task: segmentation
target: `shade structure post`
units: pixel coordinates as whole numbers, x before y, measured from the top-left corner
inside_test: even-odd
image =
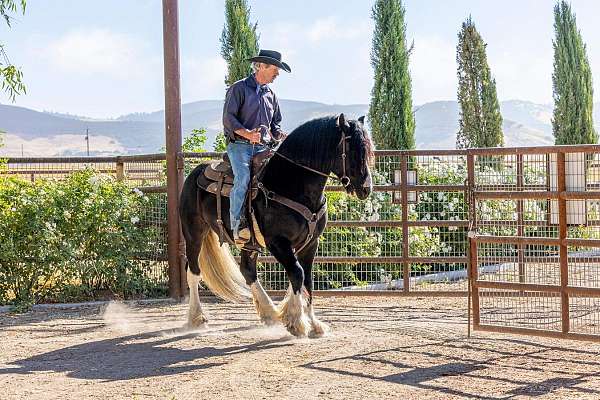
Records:
[[[183,184],[183,167],[181,117],[180,77],[178,23],[178,0],[163,0],[163,37],[164,59],[165,120],[167,179],[167,202],[168,240],[167,247],[169,271],[169,295],[177,299],[181,298],[184,292],[182,283],[186,276],[182,273],[185,250],[178,212],[179,204],[179,197]]]

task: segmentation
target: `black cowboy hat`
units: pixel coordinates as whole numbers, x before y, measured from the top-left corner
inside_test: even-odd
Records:
[[[281,61],[281,53],[273,50],[260,50],[259,55],[248,59],[248,61],[251,61],[264,63],[274,65],[280,68],[289,73],[291,72],[291,68],[285,62]]]

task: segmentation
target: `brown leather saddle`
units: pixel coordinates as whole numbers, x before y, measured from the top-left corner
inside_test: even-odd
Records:
[[[199,176],[197,180],[197,185],[201,188],[215,195],[219,192],[221,196],[229,197],[232,189],[234,176],[228,155],[224,153],[222,160],[214,161],[207,165],[203,175]],[[275,152],[269,149],[256,155],[252,160],[252,178],[250,184],[252,192],[252,200],[256,197],[258,190],[257,179],[261,174],[264,168]]]
[[[250,188],[246,197],[248,204],[247,210],[250,215],[251,241],[243,245],[245,249],[252,251],[260,251],[260,247],[265,247],[264,239],[259,229],[251,206],[251,202],[260,190],[264,193],[266,199],[279,203],[300,214],[307,221],[308,233],[303,243],[297,248],[292,249],[294,253],[298,253],[307,246],[314,237],[315,231],[318,223],[327,212],[327,204],[325,196],[319,209],[314,212],[302,204],[280,195],[266,188],[261,182],[261,178],[266,166],[271,158],[277,153],[273,150],[269,149],[256,155],[252,161]],[[197,178],[197,185],[204,190],[216,195],[217,221],[219,228],[219,239],[221,244],[226,241],[233,245],[234,242],[223,225],[222,216],[221,196],[229,197],[233,184],[233,171],[228,157],[225,153],[222,161],[216,161],[211,163],[205,168],[204,173]]]
[[[222,160],[212,162],[204,169],[204,173],[198,177],[196,182],[197,186],[210,193],[216,195],[217,205],[217,222],[219,226],[219,238],[221,244],[226,241],[233,245],[233,240],[229,235],[223,225],[221,196],[229,197],[233,186],[234,175],[228,155],[225,153]],[[259,180],[268,162],[274,154],[274,150],[268,149],[255,155],[252,160],[250,187],[246,199],[249,203],[256,198],[259,188]],[[251,242],[254,242],[256,233],[251,228],[252,236]],[[250,205],[248,209],[252,213]]]

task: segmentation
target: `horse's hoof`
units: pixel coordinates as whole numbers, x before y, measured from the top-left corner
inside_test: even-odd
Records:
[[[264,325],[271,326],[279,323],[279,316],[276,310],[272,304],[270,304],[267,306],[261,307],[261,303],[257,302],[255,297],[254,302],[255,308],[260,319],[260,320]]]
[[[277,325],[280,321],[278,319],[270,317],[263,317],[265,318],[261,318],[261,322],[266,326],[270,326],[269,327]]]
[[[289,333],[296,337],[307,337],[310,330],[310,324],[308,320],[304,315],[302,317],[294,321],[288,321],[284,324]]]
[[[199,315],[199,316],[189,320],[188,321],[184,326],[185,329],[191,330],[195,330],[204,329],[208,327],[208,320],[203,315]]]
[[[313,320],[312,323],[312,329],[309,334],[310,339],[311,338],[317,338],[325,336],[329,331],[330,330],[327,324],[324,323],[318,320]]]

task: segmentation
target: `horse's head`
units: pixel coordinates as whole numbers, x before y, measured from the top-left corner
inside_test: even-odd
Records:
[[[364,125],[364,116],[356,120],[347,120],[342,112],[337,118],[336,125],[341,133],[340,142],[338,146],[338,152],[341,156],[333,171],[340,179],[348,194],[356,194],[357,197],[362,200],[368,197],[372,190],[372,180],[370,170],[374,159],[372,141]]]

